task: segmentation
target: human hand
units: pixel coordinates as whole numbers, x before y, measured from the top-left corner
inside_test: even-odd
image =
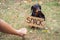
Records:
[[[18,35],[23,37],[24,36],[27,34],[27,29],[26,28],[22,28],[18,30],[17,31]]]

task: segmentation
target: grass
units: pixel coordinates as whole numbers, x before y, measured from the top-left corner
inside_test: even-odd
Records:
[[[22,3],[18,2],[17,2],[10,0],[9,0],[5,2],[4,2],[1,0],[0,1],[0,18],[4,20],[15,28],[18,29],[25,27],[28,29],[28,33],[25,37],[25,40],[60,40],[60,30],[59,32],[60,26],[60,3],[56,2],[58,1],[48,2],[41,4],[42,8],[42,12],[45,14],[46,20],[46,27],[50,29],[47,30],[49,31],[36,29],[35,30],[31,29],[25,24],[25,20],[27,16],[25,15],[30,15],[31,14],[31,10],[30,9],[33,4],[31,3],[33,2],[29,3],[20,2]],[[0,32],[0,40],[22,40],[22,37],[20,37],[16,36],[3,33]],[[35,3],[36,3],[36,2],[35,1]]]

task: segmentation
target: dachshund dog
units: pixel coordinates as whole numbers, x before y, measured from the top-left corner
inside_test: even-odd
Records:
[[[42,12],[41,10],[41,6],[38,4],[36,4],[32,6],[31,9],[32,13],[31,16],[36,17],[38,17],[44,19],[45,22],[45,16]]]

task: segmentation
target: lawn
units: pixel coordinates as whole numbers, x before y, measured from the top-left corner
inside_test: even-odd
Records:
[[[25,21],[27,16],[27,15],[31,15],[31,6],[36,3],[38,2],[36,1],[30,3],[25,1],[23,2],[24,1],[20,2],[17,2],[13,0],[5,0],[7,1],[0,0],[0,18],[4,20],[11,25],[13,26],[11,27],[14,27],[16,29],[24,28],[24,27],[28,29],[28,32],[26,36],[25,35],[25,40],[56,40],[60,40],[60,29],[59,31],[60,27],[60,2],[57,1],[45,2],[42,1],[42,5],[41,3],[39,3],[42,7],[42,11],[44,14],[46,18],[46,28],[47,28],[49,29],[45,30],[35,29],[36,30],[31,29],[28,25],[27,26]],[[24,40],[22,37],[17,36],[3,33],[0,32],[0,40]]]

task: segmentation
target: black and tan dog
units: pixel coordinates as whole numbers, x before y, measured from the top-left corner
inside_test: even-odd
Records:
[[[36,4],[32,6],[31,9],[32,13],[31,16],[36,17],[38,17],[44,19],[45,22],[45,16],[42,12],[41,10],[41,6],[38,4]],[[44,25],[44,23],[40,23],[43,25]],[[32,27],[34,27],[33,25]]]

